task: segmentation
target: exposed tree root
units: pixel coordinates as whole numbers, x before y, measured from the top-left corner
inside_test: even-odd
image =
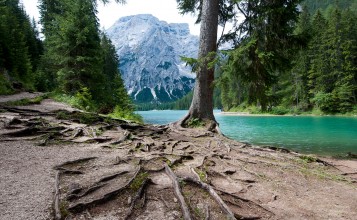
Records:
[[[73,174],[75,175],[78,174],[85,174],[81,171],[77,170],[72,170],[61,167],[57,167],[56,170],[61,171],[61,173],[66,174],[71,174],[69,175]]]
[[[357,172],[353,172],[349,173],[344,173],[340,175],[344,175],[343,176],[353,175],[357,174]]]
[[[54,169],[57,169],[65,166],[77,164],[87,162],[91,160],[97,159],[97,157],[88,157],[86,158],[81,158],[76,160],[68,161],[65,162],[61,164],[54,167]]]
[[[126,220],[130,218],[133,213],[134,208],[137,201],[141,198],[142,198],[146,187],[151,183],[152,183],[151,179],[146,178],[142,183],[138,191],[132,200],[131,203],[129,210],[125,218],[124,219]]]
[[[233,212],[230,209],[225,203],[219,196],[213,188],[209,185],[199,180],[194,179],[190,177],[185,177],[181,179],[184,181],[193,183],[196,185],[197,185],[208,192],[210,192],[209,193],[219,205],[224,213],[227,215],[228,219],[236,220],[236,219]]]
[[[60,121],[54,118],[55,113],[44,113],[19,109],[11,109],[17,114],[5,114],[0,123],[5,130],[2,134],[1,141],[37,139],[35,141],[45,138],[43,145],[52,140],[85,143],[106,143],[101,145],[86,145],[94,146],[93,150],[84,154],[89,155],[100,155],[100,161],[96,156],[65,162],[54,167],[56,171],[54,202],[54,219],[64,218],[63,207],[69,205],[68,211],[72,212],[73,219],[96,219],[105,216],[109,213],[118,218],[133,219],[138,215],[150,215],[153,211],[156,218],[180,218],[181,212],[184,219],[223,219],[225,214],[231,219],[268,219],[274,216],[273,212],[260,205],[260,201],[270,201],[271,197],[269,192],[259,194],[256,187],[250,188],[251,184],[257,182],[260,190],[271,189],[267,182],[272,178],[282,179],[280,172],[290,172],[297,164],[289,161],[302,156],[281,149],[252,147],[248,148],[249,144],[237,143],[219,134],[218,124],[206,122],[206,126],[202,128],[184,128],[184,121],[166,126],[138,125],[123,121],[110,119],[95,115],[88,125],[83,125],[78,114],[88,114],[67,112]],[[336,168],[346,179],[352,179],[356,173],[354,169],[342,169],[341,165],[335,165],[316,158],[310,166],[315,166],[319,163]],[[240,196],[242,187],[248,198],[254,198],[254,202]],[[138,165],[139,169],[132,172],[117,170],[131,170]],[[107,145],[109,149],[101,150],[96,147]],[[283,197],[282,189],[277,189],[279,196]],[[264,173],[269,167],[276,171]],[[152,180],[156,185],[148,187]],[[277,219],[280,215],[280,209],[276,214]],[[52,117],[40,118],[46,114]],[[126,195],[132,195],[129,202]],[[170,169],[175,165],[175,173]],[[111,174],[105,177],[103,173]],[[181,184],[185,180],[187,184]]]
[[[132,134],[128,131],[125,131],[123,137],[122,137],[119,139],[110,143],[112,145],[116,145],[120,144],[128,139],[129,139]]]
[[[205,220],[209,220],[210,218],[210,208],[208,204],[205,208],[206,208],[206,213],[205,211],[206,215]]]
[[[101,183],[109,181],[115,178],[124,174],[128,173],[128,171],[123,171],[107,176],[104,177],[99,180],[98,183]]]
[[[91,186],[87,189],[84,192],[83,189],[78,189],[78,193],[81,192],[82,192],[81,194],[77,194],[73,193],[68,195],[67,198],[69,200],[71,200],[78,199],[87,195],[107,185],[106,183],[97,183]]]
[[[190,220],[192,219],[191,214],[183,196],[180,188],[177,176],[176,176],[167,164],[165,164],[165,171],[166,173],[170,178],[172,182],[175,194],[180,204],[181,209],[183,213],[183,218],[186,220]]]
[[[21,130],[10,132],[3,134],[3,136],[18,137],[35,136],[33,135],[39,134],[37,133],[41,130],[39,128],[35,127],[28,127],[21,129]]]
[[[51,113],[45,113],[37,110],[29,109],[23,109],[15,107],[1,106],[0,105],[0,109],[6,110],[6,111],[14,113],[18,113],[20,114],[29,116],[34,115],[34,116],[39,115],[54,115]]]
[[[62,216],[61,217],[60,202],[60,192],[59,188],[60,180],[60,171],[58,171],[56,172],[55,181],[55,187],[54,204],[55,220],[61,220]]]
[[[258,207],[271,215],[274,215],[274,213],[273,213],[269,210],[254,202],[250,200],[236,195],[231,193],[229,193],[225,191],[215,188],[215,190],[216,190],[223,194],[224,195],[240,200],[246,203],[249,203],[257,207]]]
[[[122,187],[118,189],[112,191],[106,194],[101,197],[88,202],[78,203],[74,204],[68,208],[69,211],[74,212],[78,212],[86,209],[97,204],[103,203],[110,200],[114,197],[120,193],[124,190],[127,189],[141,171],[141,167],[139,167],[137,171],[136,171],[131,179]]]

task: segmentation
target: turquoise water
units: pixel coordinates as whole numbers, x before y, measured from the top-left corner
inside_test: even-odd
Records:
[[[223,133],[229,137],[240,141],[258,145],[265,145],[282,147],[303,153],[309,153],[321,155],[346,155],[347,152],[357,153],[357,118],[353,117],[336,117],[326,116],[322,117],[316,116],[241,116],[223,115],[216,111],[215,114],[217,120]],[[141,111],[137,113],[142,115],[146,123],[159,124],[165,124],[176,121],[185,115],[188,111],[178,111],[166,110],[164,111]]]

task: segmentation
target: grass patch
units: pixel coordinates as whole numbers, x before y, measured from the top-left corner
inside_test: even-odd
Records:
[[[300,168],[300,172],[306,176],[314,176],[319,178],[319,179],[336,181],[341,182],[345,182],[350,183],[350,180],[346,179],[344,176],[336,174],[331,173],[322,168],[312,168],[307,166],[303,166],[305,167]]]

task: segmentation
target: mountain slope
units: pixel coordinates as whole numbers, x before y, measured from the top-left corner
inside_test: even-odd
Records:
[[[180,56],[193,57],[197,57],[198,45],[198,37],[190,34],[188,24],[169,24],[163,21],[159,21],[155,16],[145,14],[125,17],[119,19],[112,27],[106,31],[115,46],[120,60],[120,70],[129,94],[133,97],[136,102],[163,102],[172,101],[182,97],[193,89],[194,82],[194,77],[189,68],[180,60]]]

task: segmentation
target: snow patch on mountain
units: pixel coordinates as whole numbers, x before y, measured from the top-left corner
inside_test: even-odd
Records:
[[[188,24],[180,23],[169,24],[165,21],[161,21],[149,14],[140,14],[142,15],[129,16],[120,18],[114,25],[107,30],[107,33],[116,48],[120,63],[119,69],[129,94],[138,102],[163,102],[172,101],[182,97],[193,89],[195,76],[187,66],[181,61],[180,56],[197,58],[199,40],[197,36],[191,35]]]

